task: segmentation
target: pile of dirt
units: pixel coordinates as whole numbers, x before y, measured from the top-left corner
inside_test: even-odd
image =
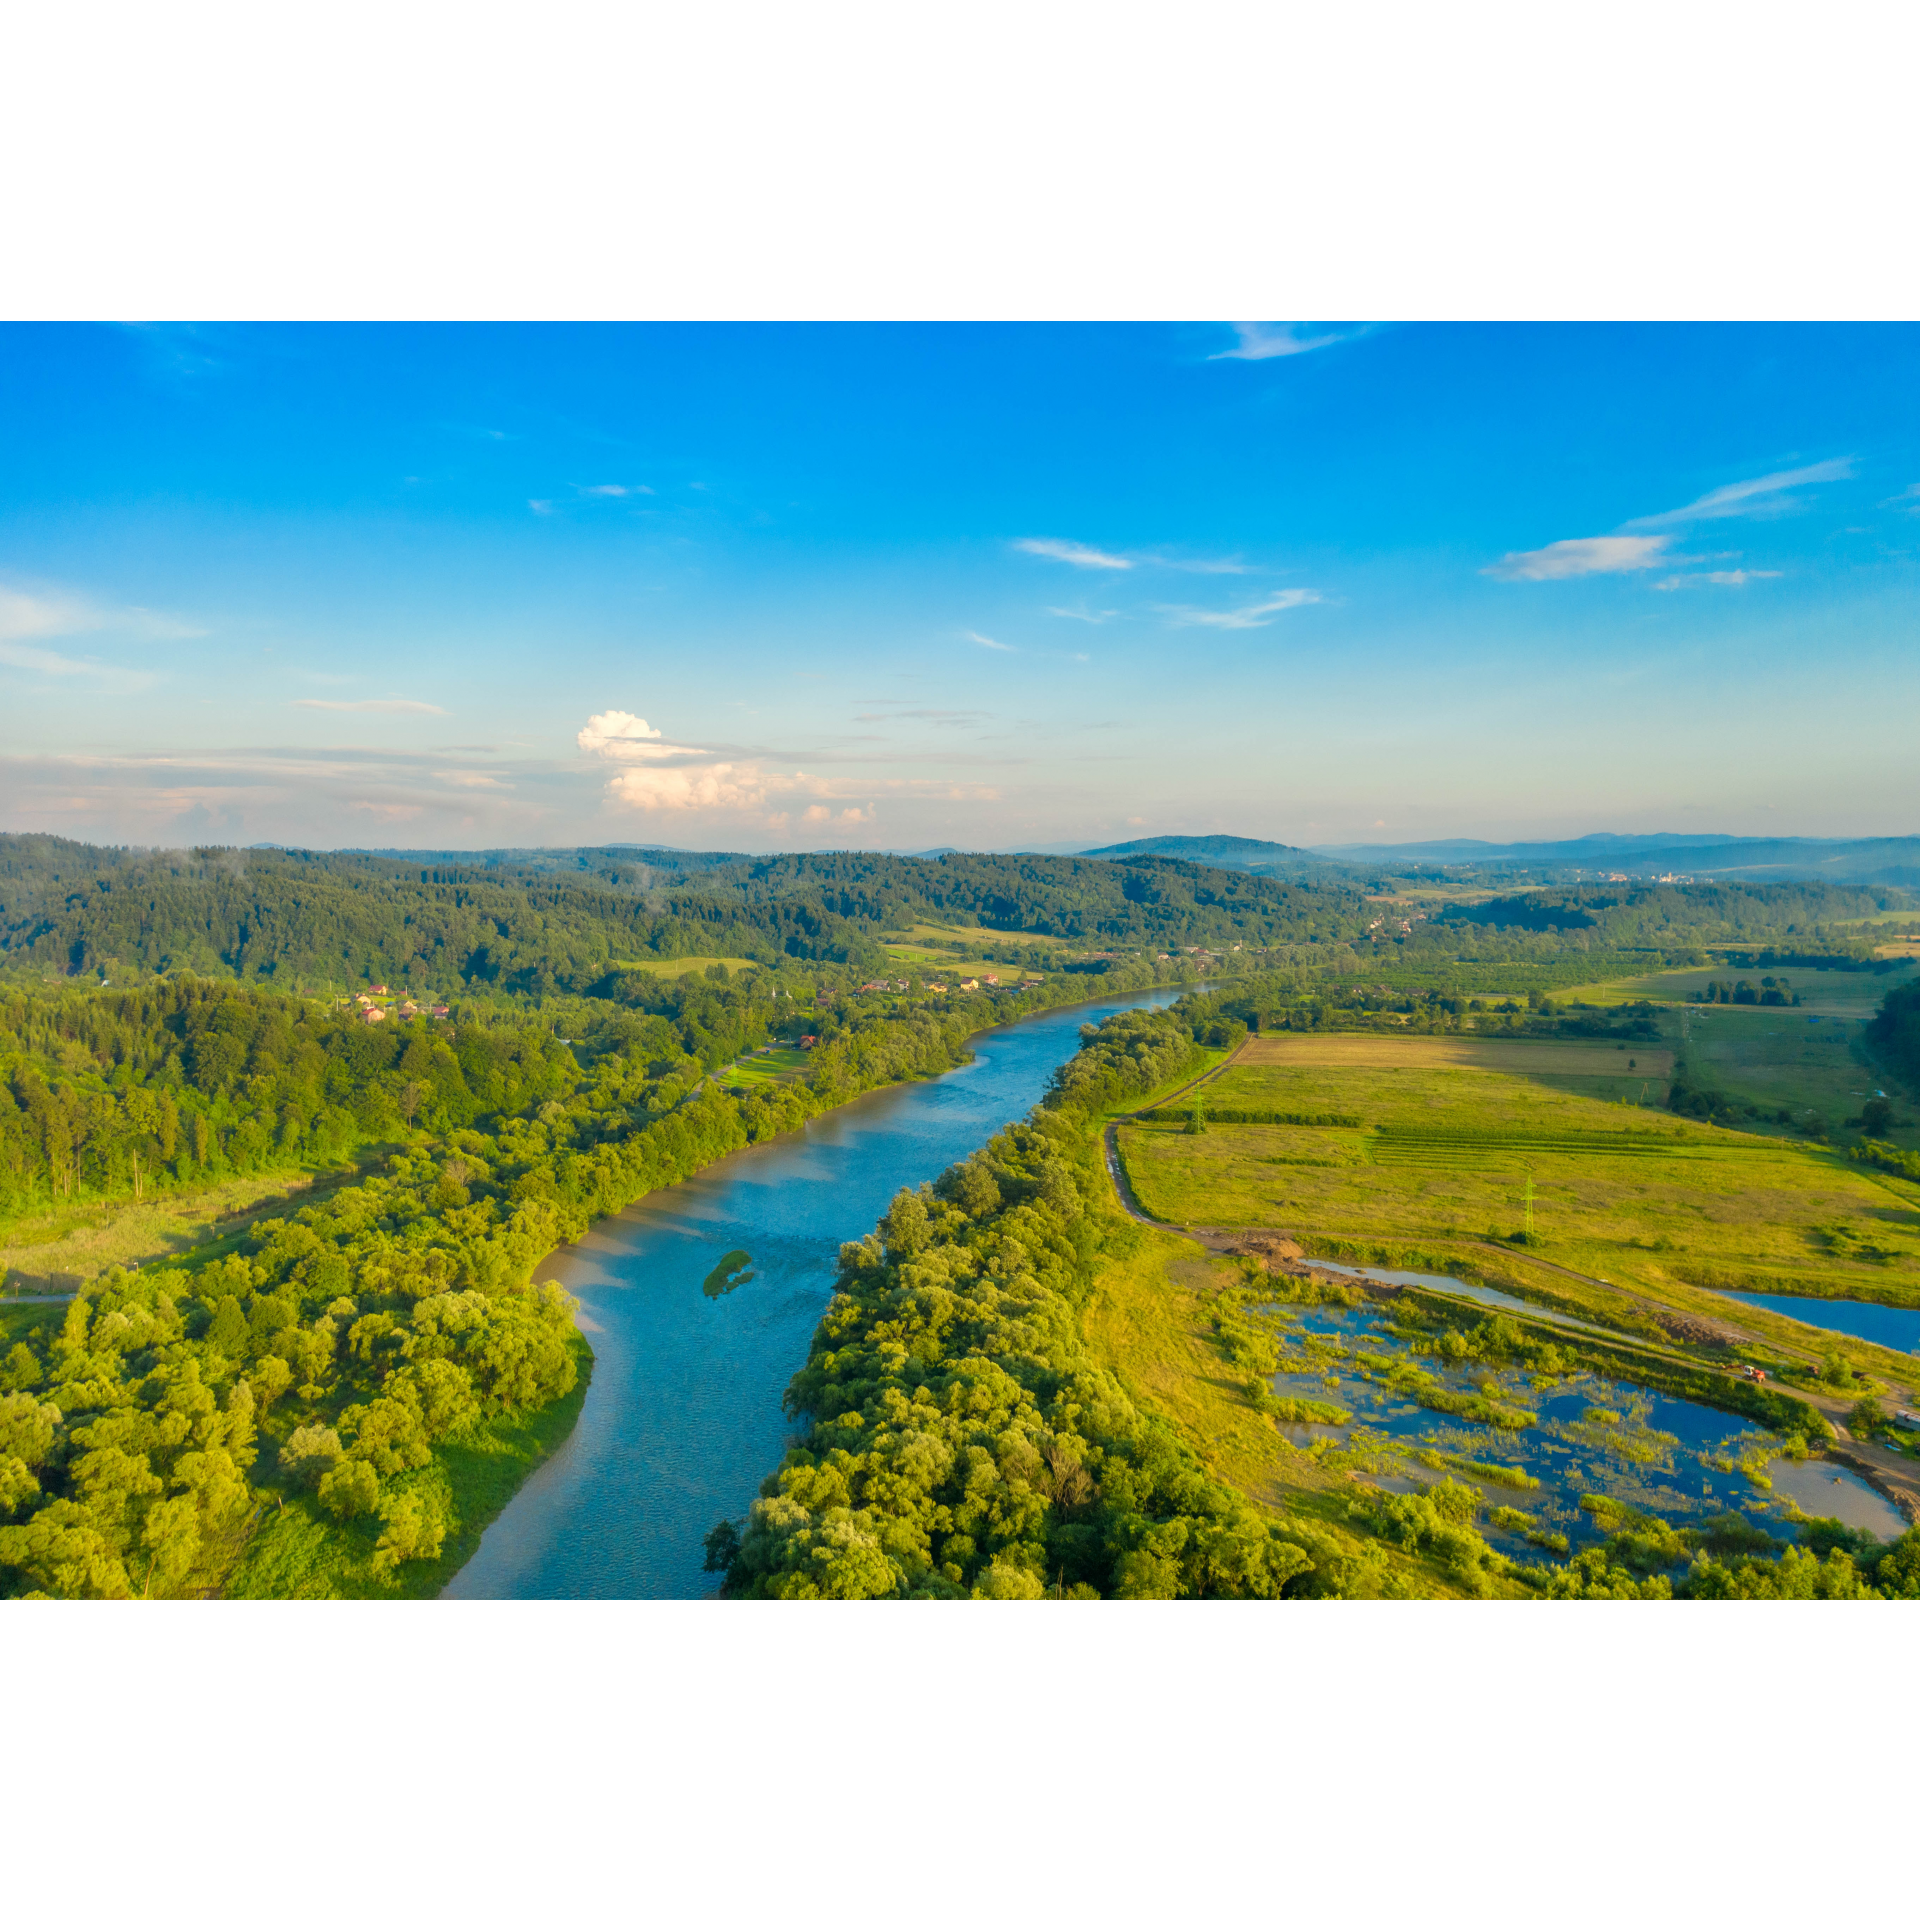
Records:
[[[1715,1348],[1732,1348],[1738,1345],[1740,1337],[1728,1329],[1694,1315],[1678,1312],[1665,1312],[1653,1316],[1657,1324],[1674,1338],[1691,1345]]]
[[[1274,1233],[1257,1232],[1243,1235],[1229,1245],[1228,1252],[1257,1261],[1264,1271],[1303,1276],[1310,1272],[1304,1261],[1304,1251],[1296,1241]]]

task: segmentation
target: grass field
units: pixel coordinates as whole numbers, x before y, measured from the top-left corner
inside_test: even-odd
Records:
[[[617,963],[623,970],[640,971],[666,978],[678,978],[692,972],[703,972],[709,967],[718,965],[726,969],[730,975],[741,970],[750,970],[756,967],[757,962],[730,956],[682,956],[677,958],[646,961],[622,961]]]
[[[1693,1004],[1689,997],[1709,985],[1755,984],[1759,976],[1752,970],[1705,968],[1655,974],[1584,990],[1580,997],[1601,1004],[1649,998],[1671,1009],[1661,1016],[1671,1039],[1684,1050],[1693,1084],[1773,1109],[1786,1106],[1799,1127],[1846,1139],[1845,1122],[1859,1115],[1864,1099],[1884,1088],[1896,1101],[1895,1145],[1920,1149],[1920,1102],[1907,1090],[1890,1085],[1864,1052],[1863,1034],[1889,988],[1914,977],[1904,969],[1892,974],[1791,971],[1782,974],[1803,997],[1799,1008]]]
[[[119,1199],[80,1214],[66,1211],[44,1222],[29,1218],[12,1222],[11,1244],[0,1246],[0,1285],[7,1294],[70,1291],[114,1265],[130,1266],[168,1255],[221,1251],[258,1221],[309,1203],[316,1178],[312,1172],[287,1170],[136,1203]]]
[[[802,1070],[808,1061],[808,1053],[796,1046],[782,1046],[745,1056],[736,1062],[718,1077],[723,1084],[750,1086],[775,1081]]]
[[[1268,1052],[1265,1064],[1232,1066],[1208,1086],[1210,1106],[1354,1114],[1366,1129],[1219,1125],[1196,1137],[1171,1124],[1135,1123],[1121,1128],[1121,1152],[1140,1202],[1161,1219],[1231,1228],[1272,1227],[1329,1240],[1442,1246],[1512,1234],[1524,1228],[1529,1180],[1541,1257],[1672,1306],[1722,1312],[1708,1288],[1835,1294],[1920,1306],[1920,1187],[1866,1176],[1831,1151],[1717,1128],[1577,1090],[1580,1084],[1618,1085],[1598,1075],[1526,1077],[1429,1062],[1421,1041],[1364,1035],[1377,1049],[1368,1065],[1319,1062],[1309,1037],[1298,1055]]]

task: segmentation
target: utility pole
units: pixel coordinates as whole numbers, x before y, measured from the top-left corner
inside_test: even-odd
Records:
[[[1533,1182],[1529,1168],[1526,1176],[1524,1204],[1524,1230],[1528,1236],[1532,1235],[1534,1228],[1533,1197]]]

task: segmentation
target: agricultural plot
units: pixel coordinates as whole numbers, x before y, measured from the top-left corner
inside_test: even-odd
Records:
[[[1239,1229],[1269,1226],[1311,1238],[1438,1245],[1511,1236],[1531,1224],[1544,1259],[1670,1302],[1716,1310],[1698,1288],[1837,1294],[1920,1306],[1920,1189],[1870,1177],[1828,1150],[1710,1127],[1663,1111],[1474,1067],[1420,1065],[1422,1041],[1376,1038],[1373,1065],[1341,1065],[1294,1053],[1289,1064],[1235,1065],[1208,1086],[1209,1104],[1223,1109],[1346,1110],[1365,1122],[1363,1130],[1223,1124],[1197,1136],[1172,1123],[1123,1125],[1120,1148],[1140,1202],[1161,1219]],[[1406,1066],[1380,1065],[1379,1047],[1401,1050]]]
[[[1673,1054],[1664,1046],[1442,1036],[1401,1036],[1375,1033],[1277,1034],[1251,1037],[1238,1058],[1244,1066],[1317,1067],[1355,1067],[1426,1070],[1442,1068],[1533,1077],[1627,1079],[1667,1078],[1672,1072]]]

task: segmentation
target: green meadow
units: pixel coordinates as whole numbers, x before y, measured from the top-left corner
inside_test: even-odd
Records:
[[[1602,1075],[1523,1075],[1427,1064],[1416,1042],[1370,1036],[1370,1064],[1284,1064],[1288,1043],[1263,1037],[1257,1044],[1273,1064],[1231,1066],[1206,1088],[1211,1108],[1353,1115],[1358,1128],[1216,1124],[1196,1135],[1177,1122],[1129,1122],[1118,1135],[1127,1173],[1142,1204],[1160,1220],[1233,1229],[1279,1228],[1309,1243],[1399,1247],[1405,1256],[1512,1240],[1532,1227],[1525,1254],[1507,1262],[1509,1279],[1547,1262],[1664,1307],[1700,1311],[1780,1334],[1779,1318],[1718,1300],[1716,1289],[1845,1296],[1920,1307],[1920,1186],[1867,1174],[1832,1148],[1710,1126],[1625,1097],[1601,1098],[1581,1087],[1610,1084]],[[1499,1274],[1501,1255],[1488,1251],[1479,1268]]]

